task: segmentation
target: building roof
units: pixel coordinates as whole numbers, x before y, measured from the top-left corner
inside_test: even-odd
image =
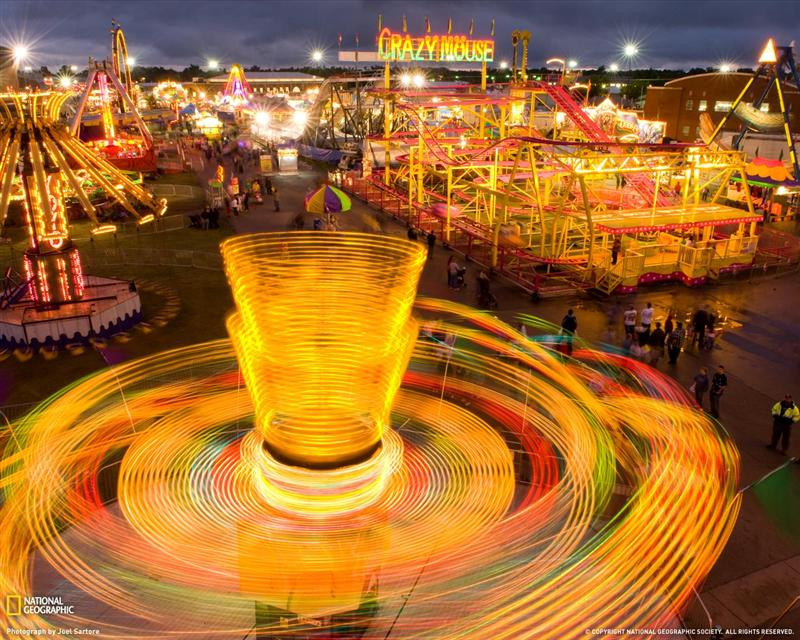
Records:
[[[630,233],[657,231],[684,230],[700,227],[759,221],[764,216],[751,214],[747,211],[724,205],[710,203],[697,205],[689,210],[679,206],[660,208],[657,214],[647,210],[629,211],[622,213],[607,214],[598,219],[595,215],[595,228],[599,231],[616,235]]]
[[[669,85],[681,84],[692,79],[707,77],[710,80],[720,81],[737,79],[741,78],[742,84],[748,80],[753,74],[749,72],[710,72],[708,73],[696,74],[673,79],[665,83],[664,87],[674,88]],[[790,92],[797,93],[797,88],[790,83],[784,81],[782,84],[782,90]],[[764,82],[770,79],[768,75],[761,75],[759,81]]]
[[[264,72],[252,72],[244,71],[244,75],[248,82],[252,83],[267,82],[279,83],[286,82],[322,82],[324,78],[317,76],[301,72],[268,71]],[[227,73],[211,77],[208,82],[217,83],[226,83],[230,74]]]

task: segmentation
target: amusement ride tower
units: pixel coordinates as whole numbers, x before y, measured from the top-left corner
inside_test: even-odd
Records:
[[[126,42],[120,23],[112,22],[111,58],[106,60],[89,60],[89,73],[84,91],[80,98],[71,126],[71,132],[77,137],[84,139],[116,166],[123,169],[146,171],[154,171],[156,167],[153,138],[146,124],[139,113],[135,103],[135,85],[132,80]],[[99,113],[100,125],[88,126],[90,119]],[[95,130],[99,127],[101,135],[89,134],[89,130]]]
[[[0,228],[5,220],[12,200],[21,200],[30,241],[23,258],[25,280],[21,285],[3,295],[0,307],[0,341],[15,344],[43,343],[86,336],[138,316],[140,305],[138,296],[125,281],[85,276],[77,247],[72,242],[65,199],[67,193],[75,197],[85,213],[101,231],[114,231],[115,225],[100,225],[96,209],[86,192],[98,187],[130,217],[145,224],[166,211],[166,201],[158,200],[73,137],[58,120],[61,107],[71,94],[67,92],[24,92],[0,95],[0,188]]]

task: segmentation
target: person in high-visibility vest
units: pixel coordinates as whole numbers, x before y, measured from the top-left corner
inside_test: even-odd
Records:
[[[800,410],[794,402],[790,394],[786,394],[783,400],[776,403],[772,408],[771,413],[773,417],[773,430],[771,443],[766,447],[770,449],[776,449],[779,440],[781,440],[781,452],[786,454],[789,446],[792,425],[800,420]]]

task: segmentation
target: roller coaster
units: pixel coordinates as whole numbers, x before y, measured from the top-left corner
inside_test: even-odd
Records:
[[[730,178],[745,178],[745,158],[738,152],[687,144],[633,143],[612,137],[589,116],[558,77],[460,90],[371,89],[385,107],[385,130],[365,137],[365,172],[341,175],[341,185],[412,225],[437,234],[443,242],[532,292],[592,287],[608,293],[631,291],[641,284],[663,280],[678,280],[692,286],[718,278],[721,273],[751,266],[757,245],[756,224],[760,219],[748,194],[744,210],[722,204]]]

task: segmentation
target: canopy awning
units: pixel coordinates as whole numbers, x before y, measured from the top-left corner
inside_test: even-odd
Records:
[[[688,209],[679,206],[660,208],[655,213],[645,210],[618,212],[593,216],[596,231],[617,235],[661,231],[686,230],[702,227],[753,222],[762,220],[762,216],[728,206],[716,204],[702,204]]]

